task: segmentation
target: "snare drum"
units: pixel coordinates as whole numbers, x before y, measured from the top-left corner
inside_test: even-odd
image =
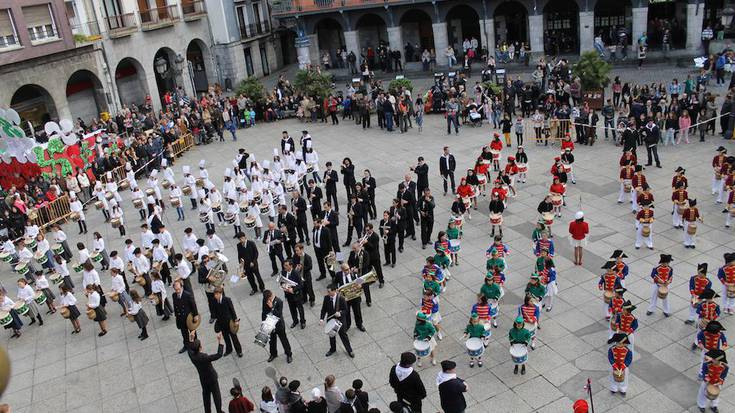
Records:
[[[490,152],[492,155],[493,160],[499,160],[501,152],[502,151],[499,151],[491,149]]]
[[[182,194],[187,196],[191,194],[192,192],[192,188],[188,185],[182,187]]]
[[[147,196],[153,196],[155,194],[155,190],[152,188],[146,188],[145,192]]]
[[[12,257],[10,253],[4,252],[0,252],[0,260],[7,263],[12,261]]]
[[[35,251],[36,247],[37,247],[37,243],[35,238],[26,238],[24,241],[25,246],[29,249]]]
[[[650,224],[644,223],[643,225],[642,223],[641,234],[643,237],[647,237],[650,236],[651,232]]]
[[[614,381],[620,383],[624,382],[625,378],[625,370],[617,369],[613,369],[613,373],[612,371]]]
[[[64,252],[64,248],[62,244],[53,244],[51,248],[52,252],[56,255],[62,255]]]
[[[118,186],[120,190],[125,190],[129,188],[130,186],[129,182],[126,178],[126,180],[121,181],[119,185]]]
[[[314,164],[310,164],[312,163],[308,164],[307,165],[307,173],[313,173],[315,168]]]
[[[461,249],[461,240],[459,239],[451,239],[453,240],[449,240],[449,251],[454,254],[459,253]]]
[[[207,223],[209,220],[209,214],[206,212],[201,212],[199,215],[200,222],[205,223]]]
[[[213,203],[211,207],[213,213],[217,213],[221,212],[221,203],[219,202],[215,202],[217,203]]]
[[[632,184],[630,180],[623,180],[623,189],[625,193],[630,193],[632,190]]]
[[[237,215],[234,213],[226,213],[224,217],[224,220],[227,222],[225,223],[231,224],[235,223]]]
[[[706,398],[709,400],[715,400],[719,398],[720,391],[720,387],[716,385],[709,383],[706,387]]]
[[[79,221],[80,217],[79,213],[77,212],[72,212],[69,216],[71,220],[75,222]]]
[[[605,290],[603,294],[603,298],[605,303],[608,304],[610,303],[612,299],[614,294],[613,291]]]
[[[239,209],[241,213],[247,213],[249,206],[248,202],[246,201],[242,201],[239,205]]]
[[[528,350],[525,345],[516,343],[511,346],[509,350],[513,363],[518,365],[525,364],[528,359]]]
[[[528,170],[528,165],[525,163],[517,163],[519,173],[526,173]]]
[[[180,198],[176,197],[170,197],[170,202],[172,206],[172,207],[177,208],[181,205],[181,201]]]
[[[144,203],[142,199],[138,198],[134,199],[133,200],[133,204],[136,209],[142,209],[144,205]]]
[[[252,216],[246,216],[244,219],[244,224],[246,228],[251,228],[249,229],[255,228],[256,224],[256,218]]]
[[[165,179],[162,183],[162,187],[165,189],[169,189],[171,185],[170,181],[166,180]]]
[[[338,333],[341,328],[342,324],[339,320],[333,319],[331,319],[325,323],[324,330],[325,334],[329,336],[330,337],[335,337]]]
[[[469,197],[461,197],[462,201],[466,208],[469,209],[471,198]]]
[[[268,214],[270,209],[270,205],[266,204],[262,204],[258,206],[258,207],[261,214]]]
[[[112,199],[113,199],[114,195],[112,194],[113,193],[108,191],[108,192],[105,193],[105,197],[108,201]]]
[[[469,357],[481,357],[484,352],[485,348],[482,339],[474,337],[468,339],[465,344]]]
[[[22,301],[19,301],[14,304],[13,309],[20,315],[26,315],[30,310],[30,309],[26,303]]]
[[[659,285],[658,287],[657,294],[658,298],[662,299],[662,300],[667,298],[669,291],[669,287],[666,285]]]
[[[257,204],[259,204],[262,198],[262,196],[261,192],[255,192],[253,195],[253,201]]]
[[[27,263],[21,262],[22,263],[18,263],[15,267],[15,271],[20,275],[25,275],[29,272],[29,268]]]
[[[42,305],[46,303],[47,299],[47,298],[43,292],[41,291],[37,291],[34,295],[34,301],[35,301],[37,305]]]
[[[59,285],[63,283],[63,278],[60,274],[56,273],[53,274],[49,276],[49,281],[51,281],[51,283],[55,285]]]
[[[81,263],[72,263],[72,269],[77,273],[82,272],[83,268],[83,264]]]
[[[549,226],[553,224],[554,218],[554,214],[550,212],[546,212],[542,214],[542,219],[545,225]]]
[[[557,194],[552,194],[551,197],[551,201],[552,205],[556,208],[561,207],[563,203],[563,198],[561,195]]]
[[[197,178],[195,184],[196,187],[199,188],[203,188],[204,186],[204,178]]]
[[[429,341],[421,340],[414,340],[413,344],[415,352],[418,358],[419,357],[424,357],[428,356],[431,352],[431,345]]]
[[[110,221],[112,228],[118,228],[121,226],[121,222],[119,218],[112,218]]]
[[[4,311],[0,311],[0,325],[5,326],[12,324],[13,320],[13,319],[12,315],[8,312]]]
[[[490,223],[493,225],[502,225],[503,219],[503,218],[502,214],[495,214],[495,213],[490,215]]]
[[[694,223],[689,223],[687,226],[687,234],[691,236],[695,235],[697,230],[697,225]]]
[[[99,263],[103,261],[103,256],[101,253],[97,252],[93,252],[90,256],[90,260],[95,263]]]
[[[42,265],[46,264],[48,260],[48,256],[44,253],[40,251],[37,251],[34,255],[34,259],[41,265]]]

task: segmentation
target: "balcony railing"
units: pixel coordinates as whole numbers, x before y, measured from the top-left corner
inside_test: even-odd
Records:
[[[161,7],[144,10],[139,11],[143,30],[152,30],[172,25],[179,17],[178,6],[174,5]]]
[[[185,21],[190,21],[197,20],[206,14],[206,8],[203,0],[196,0],[192,1],[188,1],[182,2],[182,9]]]
[[[409,1],[407,0],[281,0],[274,3],[272,7],[272,15],[280,15],[305,12],[311,12],[349,7],[359,7],[374,4],[380,4],[401,3]],[[409,0],[415,3],[416,0]]]
[[[240,28],[241,39],[245,39],[261,35],[266,34],[270,31],[270,27],[269,22],[265,21],[261,21],[263,22],[244,25],[241,25]]]
[[[74,22],[71,26],[72,32],[74,36],[75,41],[78,43],[92,42],[101,39],[101,34],[99,26],[95,20],[90,22],[82,23]]]
[[[109,16],[105,18],[105,23],[111,38],[117,38],[129,35],[137,30],[138,28],[134,12],[125,14]]]

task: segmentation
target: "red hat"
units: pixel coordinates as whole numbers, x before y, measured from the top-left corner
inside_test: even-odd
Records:
[[[493,135],[495,137],[500,137],[500,134],[498,132],[494,132]]]
[[[515,159],[515,157],[513,156],[508,156],[508,160],[510,161],[514,161]]]
[[[576,401],[575,401],[573,405],[573,412],[576,413],[588,413],[589,409],[588,403],[584,399],[580,399]]]
[[[553,159],[556,161],[560,161],[560,156],[559,158],[558,156]]]

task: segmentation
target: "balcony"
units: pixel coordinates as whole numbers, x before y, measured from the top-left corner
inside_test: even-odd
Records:
[[[138,30],[138,27],[134,13],[128,13],[119,15],[109,16],[105,18],[105,22],[108,32],[109,37],[113,39],[125,37],[130,35]]]
[[[272,7],[272,14],[273,16],[303,13],[312,13],[330,10],[337,10],[347,8],[362,8],[377,5],[381,5],[412,2],[416,2],[420,0],[281,0],[274,3]]]
[[[244,25],[240,25],[240,35],[243,40],[267,34],[270,32],[270,27],[269,22],[265,21],[261,21],[263,22]]]
[[[70,21],[70,24],[75,41],[78,45],[82,44],[96,41],[101,39],[101,35],[99,26],[97,22],[93,21],[84,23],[80,23],[76,21]]]
[[[193,1],[186,1],[182,2],[182,8],[184,20],[185,22],[195,21],[200,19],[207,14],[206,8],[203,0],[195,0]]]
[[[179,19],[178,6],[174,5],[169,6],[154,8],[139,11],[143,31],[149,31],[171,26]]]

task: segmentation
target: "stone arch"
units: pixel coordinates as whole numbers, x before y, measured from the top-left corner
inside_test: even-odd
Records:
[[[469,3],[456,5],[448,9],[445,15],[445,20],[447,25],[448,39],[448,44],[453,46],[458,57],[463,51],[462,44],[465,38],[469,40],[474,37],[478,41],[479,49],[484,46],[480,44],[482,36],[481,34],[480,17],[483,14]]]
[[[618,33],[622,28],[628,35],[628,44],[630,44],[630,33],[632,33],[632,4],[630,0],[598,0],[595,5],[594,10],[594,37],[600,36],[606,45],[616,44],[618,41]]]
[[[58,120],[58,114],[55,102],[47,89],[36,84],[25,84],[17,89],[13,94],[10,103],[10,107],[18,112],[21,118],[21,125],[26,132],[30,133],[29,123],[35,131],[42,130],[45,123],[52,120]]]
[[[117,65],[115,71],[115,81],[119,99],[122,105],[131,105],[133,104],[140,105],[144,103],[146,95],[149,93],[146,78],[145,70],[139,61],[131,57],[127,57],[120,60]]]
[[[358,18],[355,23],[355,30],[357,30],[359,35],[360,47],[363,48],[371,47],[374,49],[383,44],[388,45],[388,36],[386,20],[380,15],[373,13],[365,13]]]
[[[185,57],[176,53],[171,48],[163,46],[157,50],[151,62],[154,74],[160,100],[163,102],[166,92],[174,93],[178,87],[184,87],[182,74],[185,67]]]
[[[92,71],[82,69],[75,72],[69,77],[66,86],[66,97],[69,110],[74,118],[80,118],[88,124],[93,119],[98,118],[100,113],[108,110],[104,89],[102,84],[98,77]]]
[[[666,29],[669,30],[671,48],[684,48],[686,43],[687,31],[687,0],[675,0],[663,3],[662,2],[652,3],[648,5],[647,43],[649,47],[654,49],[661,48],[663,36]],[[635,42],[639,39],[635,38],[631,40]],[[703,9],[703,5],[699,6]],[[637,34],[634,36],[641,36]]]
[[[497,5],[493,12],[493,19],[495,28],[496,44],[504,42],[510,43],[521,42],[529,42],[528,28],[528,9],[522,2],[515,0],[507,0]]]
[[[342,24],[337,18],[326,17],[319,20],[314,26],[314,32],[317,36],[319,55],[319,63],[321,63],[321,57],[324,53],[328,53],[332,64],[336,61],[337,55],[337,50],[343,48],[345,44],[344,35],[344,28]]]
[[[544,35],[545,51],[550,54],[556,55],[561,54],[576,54],[579,49],[579,13],[580,9],[576,1],[572,0],[555,0],[547,2],[543,9]]]
[[[185,51],[185,55],[187,63],[186,73],[190,75],[193,90],[197,92],[206,92],[210,83],[209,76],[213,74],[211,68],[211,58],[210,51],[205,42],[195,37],[188,45]]]
[[[420,61],[420,55],[424,49],[430,50],[435,48],[434,41],[432,21],[431,15],[425,11],[420,9],[409,9],[404,12],[400,18],[399,25],[401,27],[403,43],[409,43],[414,51],[413,56],[408,56],[407,52],[405,57],[407,61]],[[416,51],[415,45],[419,46]]]

